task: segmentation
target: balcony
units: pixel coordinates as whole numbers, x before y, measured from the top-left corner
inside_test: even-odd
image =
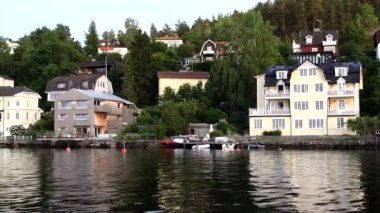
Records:
[[[356,111],[355,110],[351,108],[352,109],[328,109],[328,115],[333,115],[331,116],[339,115],[337,116],[342,115],[357,115]]]
[[[290,98],[290,94],[289,91],[283,91],[281,92],[266,92],[265,94],[265,98],[268,99],[282,99],[286,98],[286,99]]]
[[[94,108],[94,112],[105,112],[103,113],[118,115],[122,115],[122,109],[120,108],[115,107],[108,105],[95,105]]]
[[[290,109],[262,109],[250,108],[249,111],[249,116],[271,116],[286,115],[290,115]]]
[[[341,97],[354,96],[355,94],[354,90],[346,90],[342,91],[328,91],[328,96],[331,97]]]
[[[205,50],[201,53],[203,53],[203,55],[214,55],[215,53],[215,51],[213,50]]]
[[[336,46],[337,45],[337,41],[336,40],[333,40],[329,41],[322,41],[322,45],[325,46]]]

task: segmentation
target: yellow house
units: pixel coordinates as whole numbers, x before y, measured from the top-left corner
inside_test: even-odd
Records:
[[[314,64],[308,61],[306,61],[300,64],[291,66],[276,66],[272,67],[264,74],[256,76],[257,82],[257,108],[249,108],[249,130],[251,136],[260,135],[265,131],[281,130],[283,135],[289,135],[293,136],[304,135],[331,135],[354,134],[346,128],[346,120],[359,116],[360,110],[359,91],[363,89],[362,68],[359,62],[330,63],[326,64]]]
[[[41,98],[39,94],[35,92],[24,86],[10,87],[11,86],[2,87],[1,85],[0,90],[0,135],[10,136],[10,129],[12,126],[21,125],[25,128],[27,128],[31,125],[36,123],[40,119],[42,110],[38,106],[38,102],[40,98]]]
[[[158,87],[159,96],[162,96],[166,87],[172,88],[176,93],[180,87],[181,86],[187,83],[192,86],[196,86],[199,82],[201,82],[203,87],[203,89],[210,76],[208,72],[202,72],[198,71],[194,72],[190,71],[181,71],[177,72],[173,71],[162,71],[158,72]]]

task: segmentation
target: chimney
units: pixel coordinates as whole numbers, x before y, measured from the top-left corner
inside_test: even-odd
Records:
[[[314,24],[314,32],[317,32],[321,31],[321,24],[322,20],[318,19],[317,19]]]

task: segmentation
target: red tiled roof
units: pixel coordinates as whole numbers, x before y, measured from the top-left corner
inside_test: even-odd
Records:
[[[182,38],[175,36],[164,35],[166,36],[162,37],[156,38],[156,42],[158,40],[182,40]]]
[[[202,79],[208,79],[210,76],[208,72],[203,72],[199,71],[191,72],[187,71],[187,72],[166,71],[159,71],[158,74],[158,78],[185,78]]]

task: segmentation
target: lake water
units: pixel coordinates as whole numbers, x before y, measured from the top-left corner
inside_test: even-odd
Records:
[[[124,154],[118,149],[74,149],[69,152],[59,149],[10,149],[2,148],[0,152],[0,212],[209,212],[286,212],[367,211],[371,212],[380,210],[380,153],[373,151],[346,151],[252,150],[231,151],[213,150],[149,149],[130,149]]]

